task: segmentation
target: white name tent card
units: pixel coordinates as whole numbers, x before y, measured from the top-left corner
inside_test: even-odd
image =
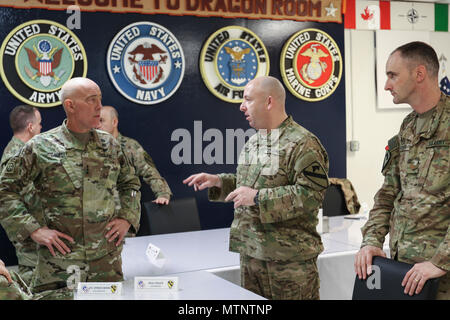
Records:
[[[163,289],[175,291],[178,291],[178,281],[179,283],[178,277],[134,277],[135,291],[141,291],[156,290]]]
[[[112,295],[117,296],[121,295],[122,289],[122,282],[78,282],[77,295]]]
[[[166,259],[163,254],[160,248],[159,248],[151,243],[149,243],[147,247],[146,254],[149,261],[151,263],[159,268],[162,268],[165,263]]]

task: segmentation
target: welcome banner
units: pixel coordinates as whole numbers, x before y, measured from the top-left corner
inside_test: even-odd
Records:
[[[70,6],[78,6],[81,11],[103,11],[125,13],[160,14],[179,15],[190,15],[204,17],[213,17],[263,19],[309,21],[342,23],[342,0],[219,0],[14,0],[0,0],[0,6],[19,8],[40,8],[54,10],[65,10]]]

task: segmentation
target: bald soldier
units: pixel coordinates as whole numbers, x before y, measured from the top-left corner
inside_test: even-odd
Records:
[[[18,105],[10,113],[9,122],[14,135],[4,150],[0,163],[1,170],[5,167],[10,158],[14,156],[30,139],[41,132],[41,115],[37,108],[27,105]],[[18,259],[18,271],[22,278],[26,283],[30,283],[31,279],[37,260],[36,243],[29,238],[22,242],[13,240],[17,231],[14,224],[11,225],[8,212],[4,211],[0,216],[0,222],[14,246],[16,250],[16,255]],[[22,193],[25,203],[29,209],[38,206],[38,200],[35,194],[33,184],[30,184],[23,189]]]
[[[412,295],[420,293],[427,279],[441,277],[437,295],[438,299],[450,299],[450,211],[449,207],[450,181],[449,155],[450,97],[441,92],[438,83],[439,62],[434,49],[424,42],[411,42],[395,49],[390,55],[386,64],[387,79],[384,89],[391,92],[394,104],[407,103],[414,109],[404,120],[397,135],[389,140],[382,172],[385,177],[384,182],[374,199],[374,206],[370,213],[369,219],[362,229],[363,239],[360,251],[356,255],[354,270],[362,280],[370,273],[373,256],[386,256],[382,249],[386,234],[390,234],[390,257],[396,260],[413,264],[401,283],[405,294]]]
[[[257,129],[257,133],[250,138],[241,152],[236,174],[225,174],[213,175],[205,173],[195,174],[182,181],[197,190],[208,188],[209,199],[213,201],[233,201],[235,210],[230,232],[230,251],[240,252],[241,284],[245,288],[269,299],[319,299],[319,277],[316,261],[323,248],[320,235],[316,231],[318,210],[323,200],[325,190],[328,186],[328,156],[318,138],[294,121],[285,111],[285,91],[281,83],[276,78],[264,76],[256,78],[247,84],[244,91],[244,98],[240,107],[251,127]]]
[[[29,237],[39,244],[37,265],[31,285],[33,294],[55,289],[55,295],[46,298],[73,298],[72,288],[77,281],[122,281],[123,277],[121,260],[122,240],[130,228],[137,232],[140,216],[140,183],[117,141],[110,135],[95,129],[99,124],[102,97],[100,89],[96,83],[86,78],[73,78],[66,82],[61,88],[61,99],[67,118],[60,126],[34,137],[21,149],[20,153],[11,158],[0,177],[0,200],[3,204],[1,210],[8,210],[15,218],[18,228],[17,239],[23,241]],[[33,181],[42,204],[42,211],[32,214],[28,211],[20,196],[22,188]],[[120,210],[116,209],[115,198],[120,198]]]
[[[101,111],[100,124],[98,128],[111,134],[121,145],[131,164],[134,168],[137,176],[142,177],[145,182],[150,186],[156,198],[153,202],[159,204],[168,204],[172,193],[165,179],[159,173],[151,157],[137,141],[128,137],[123,136],[118,130],[119,117],[116,109],[111,106],[104,106]]]

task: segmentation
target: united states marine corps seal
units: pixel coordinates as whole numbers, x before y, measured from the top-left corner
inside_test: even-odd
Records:
[[[47,20],[33,20],[20,25],[11,31],[4,40],[0,49],[0,74],[6,86],[12,94],[20,100],[28,104],[39,107],[52,107],[60,104],[60,89],[67,80],[74,77],[85,77],[87,73],[87,59],[83,45],[73,32],[61,24]]]
[[[129,25],[118,32],[111,42],[107,54],[106,62],[109,75],[116,89],[126,98],[139,104],[150,105],[159,103],[167,99],[176,92],[182,81],[185,68],[185,57],[181,46],[177,39],[171,32],[161,25],[151,22],[138,22]]]
[[[270,63],[267,51],[263,43],[258,36],[248,29],[238,26],[229,26],[220,29],[211,35],[207,40],[202,49],[200,56],[200,69],[203,80],[208,89],[217,97],[225,101],[233,103],[241,103],[243,99],[243,94],[245,85],[257,76],[268,75]]]
[[[334,40],[326,33],[317,29],[305,29],[294,34],[285,44],[282,51],[280,63],[280,69],[284,83],[293,95],[301,99],[308,101],[319,101],[324,99],[331,95],[337,87],[341,79],[343,63],[340,51]]]

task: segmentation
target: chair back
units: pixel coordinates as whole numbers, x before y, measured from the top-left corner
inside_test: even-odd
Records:
[[[439,282],[439,278],[433,279],[429,279],[425,284],[421,292],[412,296],[404,293],[404,288],[401,284],[403,279],[406,274],[413,266],[413,265],[378,256],[373,258],[371,275],[367,276],[366,280],[360,280],[356,274],[354,285],[352,300],[433,300],[436,298]]]
[[[332,216],[345,215],[350,213],[346,206],[345,199],[343,192],[340,186],[335,184],[330,184],[325,193],[324,198],[322,205],[323,211],[323,216]]]
[[[161,234],[202,230],[201,229],[199,215],[195,198],[174,199],[170,201],[169,205],[159,205],[150,201],[144,202],[145,212],[145,216],[141,217],[140,227],[137,236]]]

